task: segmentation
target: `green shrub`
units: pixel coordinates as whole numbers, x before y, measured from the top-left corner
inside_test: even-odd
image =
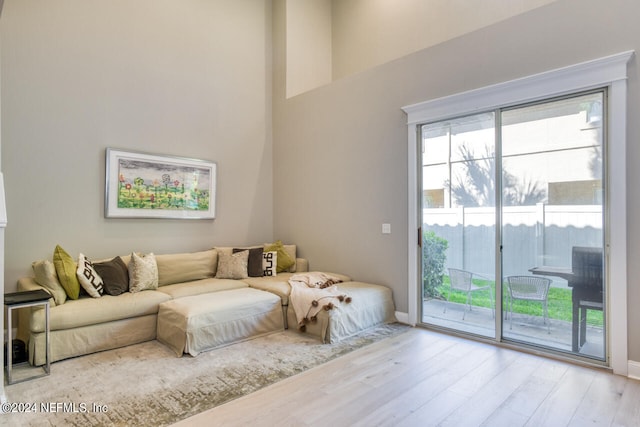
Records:
[[[422,275],[424,291],[424,297],[437,297],[441,296],[438,288],[443,284],[444,268],[446,257],[446,251],[448,247],[448,241],[438,236],[432,231],[424,231],[423,235],[422,266]]]

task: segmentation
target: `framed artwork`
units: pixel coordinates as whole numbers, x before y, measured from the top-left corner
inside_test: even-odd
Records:
[[[127,151],[107,148],[106,157],[105,218],[160,218],[183,219],[215,219],[216,181],[216,173],[217,163],[209,161]]]

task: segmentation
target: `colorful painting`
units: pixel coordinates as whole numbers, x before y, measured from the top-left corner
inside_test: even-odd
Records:
[[[208,161],[121,151],[107,148],[106,207],[106,217],[180,218],[193,219],[209,219],[215,217],[215,186],[216,164]]]

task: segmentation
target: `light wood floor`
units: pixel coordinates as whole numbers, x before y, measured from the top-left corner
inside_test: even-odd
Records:
[[[176,426],[341,426],[506,426],[640,426],[640,382],[605,372],[416,328],[406,333],[369,346],[179,423]]]

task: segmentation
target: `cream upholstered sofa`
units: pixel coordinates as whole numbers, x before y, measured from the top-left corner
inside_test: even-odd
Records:
[[[55,283],[58,275],[50,261],[38,261],[33,264],[35,277],[19,278],[18,291],[45,289],[53,295],[50,301],[50,356],[52,362],[72,357],[125,346],[156,339],[159,307],[165,302],[181,298],[245,288],[251,288],[272,293],[281,298],[283,313],[283,325],[296,323],[295,313],[289,308],[289,297],[291,290],[288,280],[295,274],[308,271],[308,261],[295,255],[296,245],[283,245],[284,249],[295,261],[293,265],[274,276],[249,277],[246,273],[238,278],[220,278],[219,260],[228,259],[230,254],[241,249],[225,247],[190,253],[154,255],[157,271],[157,288],[98,297],[82,294],[76,299],[64,298],[52,289],[51,282]],[[335,342],[364,329],[381,323],[395,321],[393,302],[390,289],[382,286],[352,282],[349,276],[335,274],[343,281],[340,285],[344,292],[354,294],[353,303],[337,307],[333,310],[319,313],[314,324],[308,325],[306,333],[311,334],[327,342]],[[37,365],[45,364],[45,331],[44,310],[38,307],[21,309],[19,313],[17,337],[28,343],[30,364]],[[132,255],[120,257],[131,273]]]

